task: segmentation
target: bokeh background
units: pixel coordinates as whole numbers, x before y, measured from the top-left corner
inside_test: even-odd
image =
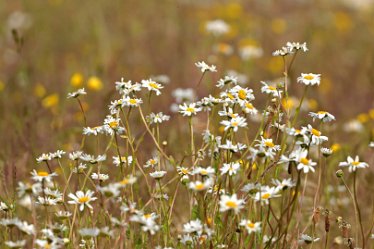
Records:
[[[374,0],[284,0],[280,1],[262,0],[253,1],[185,0],[126,0],[122,1],[112,0],[81,1],[69,0],[13,0],[0,2],[0,148],[0,166],[6,175],[21,174],[7,169],[13,166],[20,171],[24,168],[32,169],[34,158],[43,152],[53,151],[58,148],[69,150],[77,144],[77,137],[82,131],[82,116],[76,103],[66,99],[67,93],[82,87],[86,88],[89,97],[83,99],[83,105],[88,114],[88,122],[91,127],[100,123],[107,113],[106,107],[114,97],[114,82],[122,78],[134,81],[155,77],[166,84],[162,96],[152,103],[152,110],[170,112],[173,91],[178,88],[194,88],[202,73],[193,64],[202,60],[217,66],[219,72],[205,78],[201,88],[195,93],[200,96],[207,94],[217,80],[228,72],[239,75],[241,81],[259,93],[261,79],[271,81],[282,77],[283,67],[281,58],[270,56],[273,51],[280,48],[288,41],[307,42],[310,52],[298,56],[291,70],[291,88],[293,95],[300,97],[301,93],[292,84],[301,72],[322,73],[322,82],[319,88],[314,89],[308,102],[311,110],[326,110],[334,114],[339,122],[348,122],[348,128],[355,129],[374,119],[374,17]],[[215,20],[222,20],[230,27],[225,34],[215,35],[207,31],[207,24]],[[256,101],[260,105],[262,100],[260,96]]]

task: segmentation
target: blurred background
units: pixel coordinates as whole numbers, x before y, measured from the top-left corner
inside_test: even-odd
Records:
[[[310,110],[326,110],[334,114],[338,121],[348,122],[348,129],[357,129],[374,119],[374,17],[374,0],[285,0],[281,1],[261,0],[224,1],[214,0],[164,0],[160,1],[144,0],[104,1],[46,0],[0,1],[0,120],[1,135],[0,165],[32,166],[34,158],[43,152],[53,151],[59,148],[67,150],[74,148],[82,131],[82,116],[76,102],[66,99],[66,94],[84,86],[89,95],[82,98],[90,127],[100,124],[107,113],[107,106],[115,97],[114,82],[122,79],[136,81],[152,77],[166,85],[162,95],[152,102],[152,110],[172,113],[170,106],[175,101],[173,95],[178,88],[191,88],[192,95],[204,96],[209,93],[219,78],[227,74],[237,75],[241,83],[259,92],[261,80],[274,81],[282,77],[283,65],[281,58],[271,56],[273,51],[282,47],[288,41],[307,42],[309,52],[298,55],[291,71],[291,95],[301,97],[300,89],[293,86],[300,73],[322,73],[321,86],[310,91],[311,97],[308,101]],[[202,60],[217,66],[218,73],[207,75],[197,92],[195,88],[201,74],[193,63]],[[262,97],[257,95],[256,103],[261,110]]]

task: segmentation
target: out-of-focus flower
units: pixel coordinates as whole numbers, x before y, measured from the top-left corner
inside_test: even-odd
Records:
[[[230,31],[230,27],[225,21],[218,19],[217,20],[213,20],[206,23],[206,31],[216,36],[224,35]]]
[[[319,85],[320,83],[321,78],[319,77],[321,76],[320,74],[306,73],[302,73],[297,79],[298,82],[307,85]]]
[[[101,79],[95,76],[92,76],[88,79],[87,86],[90,90],[96,91],[100,91],[103,87],[103,84],[101,80],[99,80]]]

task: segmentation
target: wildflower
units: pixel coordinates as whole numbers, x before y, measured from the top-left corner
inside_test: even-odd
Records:
[[[213,176],[215,173],[215,169],[209,166],[205,168],[199,167],[198,167],[194,170],[193,174],[200,174],[202,176]]]
[[[317,119],[318,119],[322,121],[323,122],[329,122],[335,120],[335,117],[331,114],[325,111],[318,111],[317,113],[311,112],[309,114],[313,119],[314,122],[316,118]]]
[[[374,148],[374,141],[371,141],[369,144],[370,149],[371,148]]]
[[[321,150],[320,150],[323,155],[323,156],[327,157],[331,155],[333,152],[333,150],[329,148],[321,148]]]
[[[71,193],[67,196],[73,200],[67,202],[70,204],[80,205],[79,209],[81,210],[79,211],[83,211],[85,206],[86,206],[91,209],[93,208],[90,204],[90,202],[95,200],[98,198],[94,197],[93,196],[94,192],[90,190],[87,190],[85,194],[83,191],[77,191],[75,195]]]
[[[1,201],[0,202],[0,211],[6,212],[10,211],[13,207],[12,203],[11,205],[9,205]]]
[[[94,128],[88,127],[84,127],[83,130],[83,135],[92,135],[96,136],[104,131],[103,127],[102,126],[98,126],[96,127],[92,127]]]
[[[100,233],[100,229],[95,227],[96,228],[83,228],[78,231],[81,236],[84,237],[97,237]]]
[[[305,245],[310,244],[316,242],[320,240],[319,238],[313,238],[310,236],[305,234],[301,234],[300,239],[299,237],[298,244],[301,245]]]
[[[35,203],[42,205],[49,206],[53,206],[58,204],[59,201],[60,200],[56,199],[49,197],[43,197],[39,196],[38,198],[37,196],[37,202]]]
[[[84,88],[80,88],[82,89],[78,89],[77,91],[70,93],[69,92],[67,98],[77,98],[82,95],[86,95],[88,93],[86,93]]]
[[[196,107],[196,103],[192,103],[188,105],[185,102],[183,105],[179,105],[179,112],[184,116],[190,116],[195,115],[203,109],[200,107]]]
[[[230,120],[224,120],[219,123],[225,126],[225,131],[231,128],[232,128],[234,132],[237,132],[239,127],[246,127],[248,125],[245,118],[239,116],[234,118],[233,118]]]
[[[286,190],[286,189],[294,187],[296,185],[292,180],[291,178],[287,179],[283,179],[282,181],[280,181],[277,179],[272,179],[273,184],[277,186],[275,187],[278,188],[280,190]]]
[[[119,182],[116,184],[120,186],[120,187],[124,187],[124,186],[133,184],[137,181],[137,177],[136,177],[132,175],[128,175]]]
[[[282,92],[281,90],[277,89],[277,87],[269,85],[266,82],[262,81],[261,82],[263,85],[261,89],[261,92],[264,93],[271,95],[274,97],[280,97],[280,95]]]
[[[83,153],[82,151],[77,151],[69,153],[69,159],[74,161],[80,159]]]
[[[251,45],[247,45],[239,48],[239,54],[242,59],[246,61],[249,60],[262,57],[263,53],[263,49],[260,47]]]
[[[255,115],[259,112],[258,111],[253,105],[253,104],[247,101],[244,101],[240,103],[240,105],[243,111],[248,114]]]
[[[174,97],[176,102],[178,103],[182,103],[183,101],[187,101],[191,102],[192,101],[196,98],[196,94],[194,90],[195,89],[189,88],[186,89],[178,88],[172,92],[172,96]]]
[[[312,160],[307,158],[308,151],[306,150],[300,150],[297,156],[297,169],[299,170],[303,170],[304,173],[308,173],[310,171],[315,172],[315,171],[314,167],[318,164],[317,163],[312,161]]]
[[[141,223],[142,227],[141,225],[142,230],[146,232],[149,231],[151,235],[153,235],[161,228],[156,224],[155,220],[159,216],[154,213],[146,214],[144,214],[140,212],[140,213],[137,214],[130,217],[130,221],[135,222]]]
[[[103,125],[104,130],[107,134],[112,135],[115,133],[117,134],[121,134],[125,131],[124,127],[121,127],[120,125],[120,121],[122,121],[118,118],[115,118],[110,115],[108,115],[104,120],[104,127]]]
[[[206,180],[202,182],[200,181],[190,182],[189,184],[189,188],[195,191],[201,191],[205,190],[209,188],[213,185],[213,181],[209,178],[206,179]]]
[[[161,90],[163,87],[162,85],[156,82],[151,79],[147,79],[149,80],[142,80],[141,83],[143,88],[147,88],[149,91],[153,91],[157,93],[156,94],[157,96],[161,94],[160,88]]]
[[[80,73],[77,72],[75,73],[71,76],[70,83],[73,87],[79,87],[83,85],[83,75]]]
[[[216,44],[213,48],[213,50],[217,53],[219,53],[225,55],[231,55],[234,51],[233,47],[230,45],[226,43],[220,43]]]
[[[68,211],[59,211],[55,214],[57,218],[62,219],[67,219],[72,216],[72,213]]]
[[[296,42],[287,42],[286,46],[288,47],[291,52],[293,52],[293,50],[302,50],[303,52],[307,52],[308,50],[307,45],[306,47],[306,42],[302,43]]]
[[[254,94],[253,96],[253,91],[252,89],[244,88],[242,87],[237,85],[229,90],[229,91],[239,102],[246,101],[250,101],[255,99]]]
[[[228,164],[224,163],[222,168],[220,168],[221,174],[222,175],[226,174],[227,173],[231,176],[236,174],[239,169],[240,169],[240,163],[229,162],[231,163]]]
[[[146,168],[150,167],[154,168],[159,162],[157,157],[155,157],[150,159],[149,159],[144,166],[144,168]]]
[[[257,190],[260,190],[261,186],[261,184],[257,183],[258,184],[248,183],[240,190],[247,193],[250,193]]]
[[[253,222],[249,220],[243,219],[239,224],[240,226],[244,226],[247,230],[248,234],[259,232],[261,231],[261,222],[257,222],[253,223]]]
[[[205,73],[206,72],[208,71],[213,72],[217,72],[216,67],[217,66],[213,65],[210,66],[203,61],[195,63],[195,66],[199,68],[200,68],[201,72]]]
[[[356,156],[354,160],[352,157],[348,156],[346,162],[340,162],[339,165],[341,167],[349,167],[349,172],[355,172],[357,168],[365,168],[369,166],[366,162],[360,162],[359,160],[359,156]]]
[[[100,173],[93,173],[92,175],[91,173],[91,178],[94,180],[98,180],[102,182],[107,180],[109,179],[109,175]]]
[[[199,219],[195,219],[183,225],[183,232],[185,233],[201,235],[203,231],[203,226],[202,222]]]
[[[219,148],[227,150],[231,150],[230,151],[235,153],[242,150],[246,149],[248,147],[244,144],[238,143],[236,145],[231,142],[233,141],[227,140],[226,139],[226,144],[223,144],[219,145]]]
[[[99,155],[96,157],[92,155],[86,154],[83,153],[80,157],[81,160],[88,162],[91,164],[96,164],[98,163],[106,160],[106,155]]]
[[[143,103],[142,99],[138,98],[131,98],[128,96],[127,96],[122,99],[122,104],[123,106],[136,107],[141,106],[139,105]]]
[[[278,197],[277,192],[278,194],[279,189],[275,187],[271,187],[265,186],[261,188],[259,192],[257,192],[253,198],[256,202],[260,201],[261,205],[262,203],[269,204],[269,201],[271,198]]]
[[[31,173],[32,177],[31,178],[35,181],[40,182],[44,181],[47,182],[51,182],[52,178],[53,177],[58,175],[55,173],[49,173],[45,171],[39,171],[33,170]]]
[[[49,152],[47,155],[46,153],[44,153],[35,160],[39,163],[48,161],[52,160],[52,157]]]
[[[186,175],[190,175],[192,174],[191,170],[185,167],[183,167],[177,166],[177,170],[178,174],[183,176]]]
[[[236,214],[237,213],[241,210],[240,209],[244,208],[243,204],[246,202],[242,199],[238,199],[236,194],[231,195],[233,196],[223,195],[221,196],[220,201],[220,212],[224,212],[228,210],[234,210]]]
[[[160,179],[166,175],[164,174],[168,173],[165,171],[155,171],[151,173],[150,172],[150,176],[155,179]]]
[[[311,144],[316,145],[322,144],[323,142],[328,141],[328,137],[322,135],[321,131],[318,130],[314,128],[313,128],[309,123],[307,127],[302,127],[302,131],[301,132],[302,134],[311,136],[312,142],[311,140]]]
[[[297,81],[300,83],[307,85],[319,85],[320,83],[320,74],[306,73],[308,74],[302,73],[300,77],[297,78]]]
[[[219,79],[221,80],[218,80],[216,87],[221,88],[222,88],[227,85],[232,84],[237,85],[238,83],[237,77],[233,76],[224,76],[226,77]]]
[[[56,152],[52,153],[50,153],[51,158],[56,159],[61,159],[64,154],[66,154],[66,152],[62,150],[57,150]]]
[[[218,19],[216,20],[214,20],[207,22],[205,27],[207,32],[212,34],[216,36],[224,35],[230,31],[230,27],[225,21]]]
[[[257,141],[261,142],[255,146],[265,150],[271,150],[276,151],[280,150],[280,146],[273,143],[273,139],[261,137],[261,141],[257,140]]]
[[[118,167],[121,163],[121,162],[125,164],[131,165],[133,161],[133,157],[131,155],[127,157],[123,156],[121,156],[121,160],[119,156],[115,156],[111,157],[113,158],[113,164]]]
[[[170,116],[166,115],[165,115],[161,112],[157,113],[151,113],[151,114],[147,116],[147,119],[150,124],[160,124],[164,122],[164,121],[168,121],[170,118]]]

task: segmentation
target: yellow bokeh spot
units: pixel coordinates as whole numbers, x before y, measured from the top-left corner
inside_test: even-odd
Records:
[[[225,127],[224,126],[220,126],[219,128],[219,132],[222,133],[224,133],[225,129]]]
[[[344,33],[349,31],[352,29],[353,25],[351,17],[346,13],[342,12],[336,12],[334,18],[334,22],[336,29],[340,32]]]
[[[46,89],[45,88],[41,83],[37,83],[34,88],[34,95],[37,97],[42,98],[44,97],[46,93]]]
[[[314,99],[309,99],[307,104],[308,104],[309,109],[312,110],[317,110],[318,106],[318,102]]]
[[[37,171],[37,175],[43,177],[47,177],[49,175],[48,172],[43,171],[39,171],[38,173]]]
[[[337,143],[335,143],[331,146],[331,150],[334,152],[336,152],[340,150],[341,149],[341,145]]]
[[[59,102],[59,96],[56,92],[55,94],[51,94],[46,97],[42,100],[42,106],[46,108],[51,108],[57,106]]]
[[[98,77],[94,76],[93,76],[88,79],[87,86],[90,90],[99,91],[103,88],[103,84],[101,80]]]
[[[374,109],[371,109],[371,111],[370,109],[368,113],[371,119],[374,119]]]
[[[287,23],[284,19],[278,18],[274,19],[273,19],[271,23],[271,28],[273,32],[277,34],[281,34],[284,33],[287,27]]]
[[[295,105],[295,101],[293,99],[289,98],[286,100],[285,98],[283,99],[282,100],[282,104],[285,109],[292,109]]]
[[[283,63],[282,58],[278,57],[271,57],[267,65],[268,70],[273,74],[281,72],[283,69]]]
[[[5,83],[4,82],[0,80],[0,92],[2,92],[3,91],[5,87]]]
[[[357,120],[362,123],[365,123],[369,121],[369,115],[365,113],[362,113],[357,116]]]
[[[332,88],[332,82],[329,78],[325,77],[323,79],[323,84],[320,84],[319,88],[318,89],[322,94],[326,94],[330,92]]]
[[[82,86],[83,84],[84,79],[82,74],[80,73],[75,73],[71,76],[70,83],[72,86],[77,88]]]
[[[252,166],[252,170],[257,170],[258,167],[256,163],[253,163]]]

